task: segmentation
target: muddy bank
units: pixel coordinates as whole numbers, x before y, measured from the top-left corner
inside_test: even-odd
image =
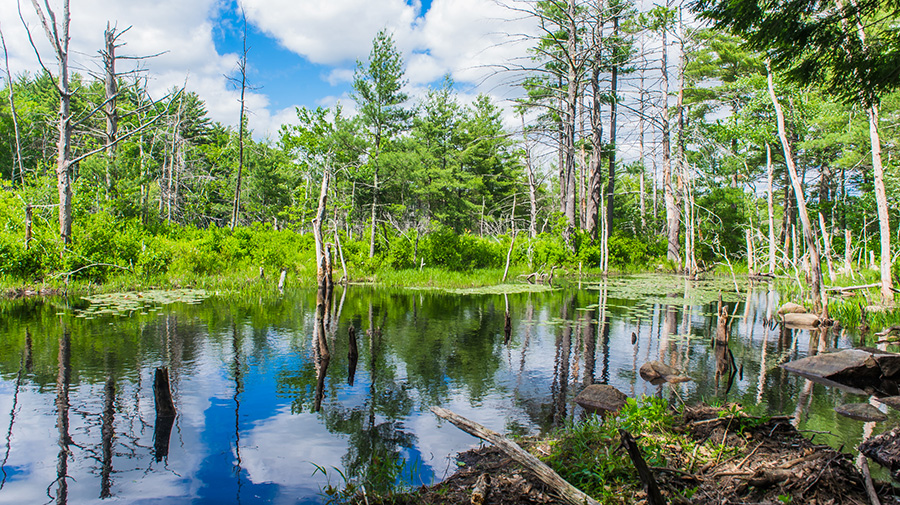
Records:
[[[787,419],[777,418],[762,420],[747,417],[737,409],[724,410],[698,405],[676,415],[669,433],[662,438],[659,433],[635,433],[642,447],[654,446],[661,451],[665,464],[651,467],[663,494],[669,504],[778,504],[789,503],[818,504],[870,504],[863,478],[851,455],[811,441],[793,427]],[[459,454],[458,459],[460,468],[444,482],[408,493],[375,499],[368,497],[368,503],[399,504],[473,504],[473,490],[488,477],[490,485],[482,503],[487,505],[546,504],[564,503],[530,473],[493,446],[485,446]],[[601,503],[646,503],[646,497],[633,466],[623,478],[608,482],[601,496],[594,495]],[[519,441],[533,454],[545,460],[554,450],[560,439]],[[898,503],[900,494],[888,483],[874,482],[875,487],[882,503]],[[608,454],[625,468],[630,466],[626,452],[611,441]],[[565,460],[553,464],[561,475],[571,481]]]

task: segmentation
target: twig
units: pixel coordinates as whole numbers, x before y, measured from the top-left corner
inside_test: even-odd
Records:
[[[869,498],[871,505],[881,505],[880,501],[874,488],[867,461],[867,458],[861,456],[860,461],[860,465],[867,494]]]
[[[737,464],[736,469],[740,469],[753,454],[755,454],[758,449],[762,446],[765,441],[761,441],[748,455]]]

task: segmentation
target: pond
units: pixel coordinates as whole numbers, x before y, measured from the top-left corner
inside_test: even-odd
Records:
[[[315,291],[276,292],[260,285],[234,296],[185,291],[163,296],[151,293],[101,305],[61,298],[0,301],[0,503],[289,503],[322,503],[328,485],[361,484],[369,491],[434,483],[454,472],[454,455],[480,442],[432,414],[428,408],[440,405],[504,434],[542,434],[584,415],[573,398],[588,383],[609,383],[630,396],[658,395],[672,402],[739,402],[754,413],[793,416],[799,429],[823,432],[816,440],[853,449],[861,440],[864,424],[837,416],[834,405],[863,399],[784,372],[776,365],[829,349],[855,346],[849,334],[776,329],[766,322],[782,300],[767,285],[735,286],[730,278],[703,283],[667,276],[634,276],[544,290],[530,288],[503,295],[502,289],[477,291],[390,290],[359,286],[335,289],[318,326]],[[158,367],[168,368],[177,414],[173,422],[155,418],[153,375]],[[653,385],[638,377],[641,364],[658,359],[681,369],[695,380],[675,385]],[[728,353],[714,352],[716,300],[719,291],[733,316]]]

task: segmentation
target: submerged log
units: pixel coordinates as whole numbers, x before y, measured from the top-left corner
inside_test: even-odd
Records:
[[[544,484],[553,490],[564,501],[573,505],[600,505],[597,501],[571,485],[545,464],[510,440],[496,432],[441,407],[432,407],[431,411],[440,417],[449,421],[457,427],[470,434],[489,442],[529,470]]]

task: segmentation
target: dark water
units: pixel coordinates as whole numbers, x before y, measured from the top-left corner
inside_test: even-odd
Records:
[[[609,285],[584,284],[550,292],[509,294],[450,294],[432,291],[337,288],[322,321],[322,339],[316,335],[316,292],[213,296],[198,304],[177,303],[129,316],[75,317],[86,302],[60,299],[0,302],[0,503],[321,503],[324,487],[352,481],[372,491],[434,483],[454,471],[454,454],[478,444],[477,440],[431,414],[428,407],[441,405],[500,432],[518,434],[545,432],[583,415],[572,399],[585,383],[610,383],[630,396],[657,395],[676,403],[738,401],[752,412],[792,415],[801,429],[827,431],[816,440],[853,448],[861,439],[864,424],[836,416],[833,405],[861,399],[782,372],[777,364],[823,350],[855,345],[847,335],[770,329],[765,321],[780,299],[764,285],[728,293],[726,305],[734,315],[729,349],[717,352],[710,340],[715,331],[713,286],[698,288],[677,278],[618,278]],[[641,363],[658,358],[685,370],[696,381],[673,386],[652,386],[637,375]],[[173,423],[155,418],[152,380],[155,368],[168,366],[178,414]],[[350,357],[349,327],[355,328],[358,356],[355,367]],[[504,316],[508,304],[511,327],[507,337]]]

